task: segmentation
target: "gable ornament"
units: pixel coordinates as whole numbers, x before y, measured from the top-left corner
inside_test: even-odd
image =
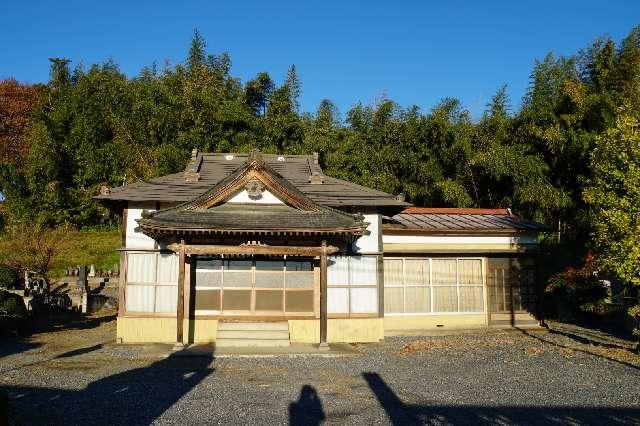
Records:
[[[264,184],[260,180],[253,179],[246,183],[245,189],[250,199],[255,200],[261,199],[262,195],[265,190]]]

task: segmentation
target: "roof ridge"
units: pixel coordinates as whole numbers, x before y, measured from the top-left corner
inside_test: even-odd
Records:
[[[220,200],[224,204],[235,187],[242,185],[242,180],[249,180],[258,179],[270,186],[281,194],[285,199],[285,205],[300,210],[327,213],[353,218],[357,221],[362,221],[362,215],[356,215],[318,203],[312,199],[275,170],[263,159],[260,152],[253,149],[248,158],[231,173],[203,193],[193,199],[157,212],[150,213],[150,217],[169,211],[192,210],[202,208],[207,204],[207,209]],[[266,174],[266,182],[260,177],[262,173]],[[274,182],[269,182],[269,176]]]

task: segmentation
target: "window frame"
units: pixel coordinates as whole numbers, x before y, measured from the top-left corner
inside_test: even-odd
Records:
[[[385,260],[402,260],[402,285],[395,284],[387,285],[386,278],[383,281],[383,292],[388,288],[402,288],[402,306],[403,312],[388,312],[384,310],[384,316],[406,316],[461,315],[485,315],[487,312],[487,276],[486,272],[487,262],[487,258],[476,256],[463,257],[455,256],[451,257],[441,256],[432,257],[420,256],[383,256],[383,271]],[[456,302],[457,306],[456,311],[434,311],[434,287],[454,287],[450,284],[433,285],[433,260],[441,260],[456,260],[456,281],[455,285],[457,298]],[[406,287],[429,287],[429,302],[430,312],[405,312],[406,308]],[[411,284],[406,285],[406,270],[405,266],[406,260],[428,260],[429,264],[429,284],[424,286],[419,286]],[[460,287],[467,288],[482,288],[482,311],[460,311]],[[460,284],[460,262],[466,260],[481,260],[481,269],[482,284]]]
[[[297,255],[290,258],[285,255],[272,259],[282,263],[282,269],[278,270],[270,269],[258,270],[257,263],[268,259],[249,257],[245,258],[251,262],[251,266],[247,269],[243,269],[242,273],[249,272],[251,276],[250,286],[241,287],[235,286],[224,286],[225,274],[234,271],[227,269],[227,261],[234,260],[223,255],[204,255],[195,257],[195,272],[196,278],[193,282],[195,291],[219,291],[219,310],[194,309],[194,315],[199,316],[300,316],[312,318],[316,317],[319,311],[316,301],[319,289],[319,282],[316,276],[316,261],[312,258],[299,259]],[[220,286],[197,286],[197,263],[199,258],[214,258],[222,261],[219,269],[210,270],[220,274]],[[224,309],[224,290],[244,290],[252,292],[249,309],[245,310],[234,310]],[[261,291],[282,291],[282,310],[256,310],[256,294]],[[311,311],[287,311],[287,292],[309,292],[313,292],[312,297],[313,303]],[[261,274],[272,274],[277,273],[282,276],[282,284],[278,287],[261,287],[256,285],[256,277]],[[287,277],[289,275],[302,275],[307,274],[313,277],[312,284],[305,287],[287,287]],[[309,263],[311,269],[288,271],[287,265],[288,261]]]
[[[126,252],[126,279],[124,285],[124,309],[125,315],[143,315],[169,317],[177,316],[177,312],[161,311],[157,311],[157,287],[172,287],[175,291],[175,298],[177,304],[178,282],[178,276],[176,275],[175,283],[170,283],[166,281],[159,282],[159,257],[162,255],[169,255],[178,257],[178,254],[172,252],[156,251],[130,250]],[[130,255],[151,255],[154,257],[153,282],[130,281],[129,276]],[[127,290],[129,286],[136,287],[153,287],[153,310],[147,311],[130,310],[127,306],[129,297]]]
[[[380,310],[380,299],[379,295],[380,289],[380,281],[379,262],[382,255],[378,254],[370,254],[366,253],[360,254],[338,253],[328,257],[328,260],[338,257],[347,259],[347,272],[346,270],[347,283],[332,284],[329,275],[329,268],[327,268],[327,299],[329,296],[330,289],[346,289],[347,301],[346,301],[348,312],[333,312],[329,310],[329,306],[327,306],[327,316],[330,318],[351,318],[379,316]],[[375,284],[351,284],[352,270],[352,257],[366,257],[375,259]],[[376,293],[375,302],[376,305],[375,310],[367,312],[354,312],[352,302],[352,291],[360,289],[375,289]]]

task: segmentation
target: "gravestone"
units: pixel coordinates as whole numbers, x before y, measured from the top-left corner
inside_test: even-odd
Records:
[[[86,265],[82,265],[78,267],[78,275],[77,284],[82,290],[81,313],[87,313],[88,297],[89,290],[88,283],[87,270]]]

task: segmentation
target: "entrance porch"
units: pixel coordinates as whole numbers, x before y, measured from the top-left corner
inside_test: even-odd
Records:
[[[338,251],[338,247],[328,246],[324,239],[318,246],[282,246],[251,243],[236,245],[215,245],[185,244],[184,240],[177,244],[168,245],[168,249],[178,254],[178,286],[176,324],[176,342],[180,344],[193,342],[194,328],[197,320],[281,322],[296,319],[318,321],[319,342],[322,347],[327,344],[327,256]]]

